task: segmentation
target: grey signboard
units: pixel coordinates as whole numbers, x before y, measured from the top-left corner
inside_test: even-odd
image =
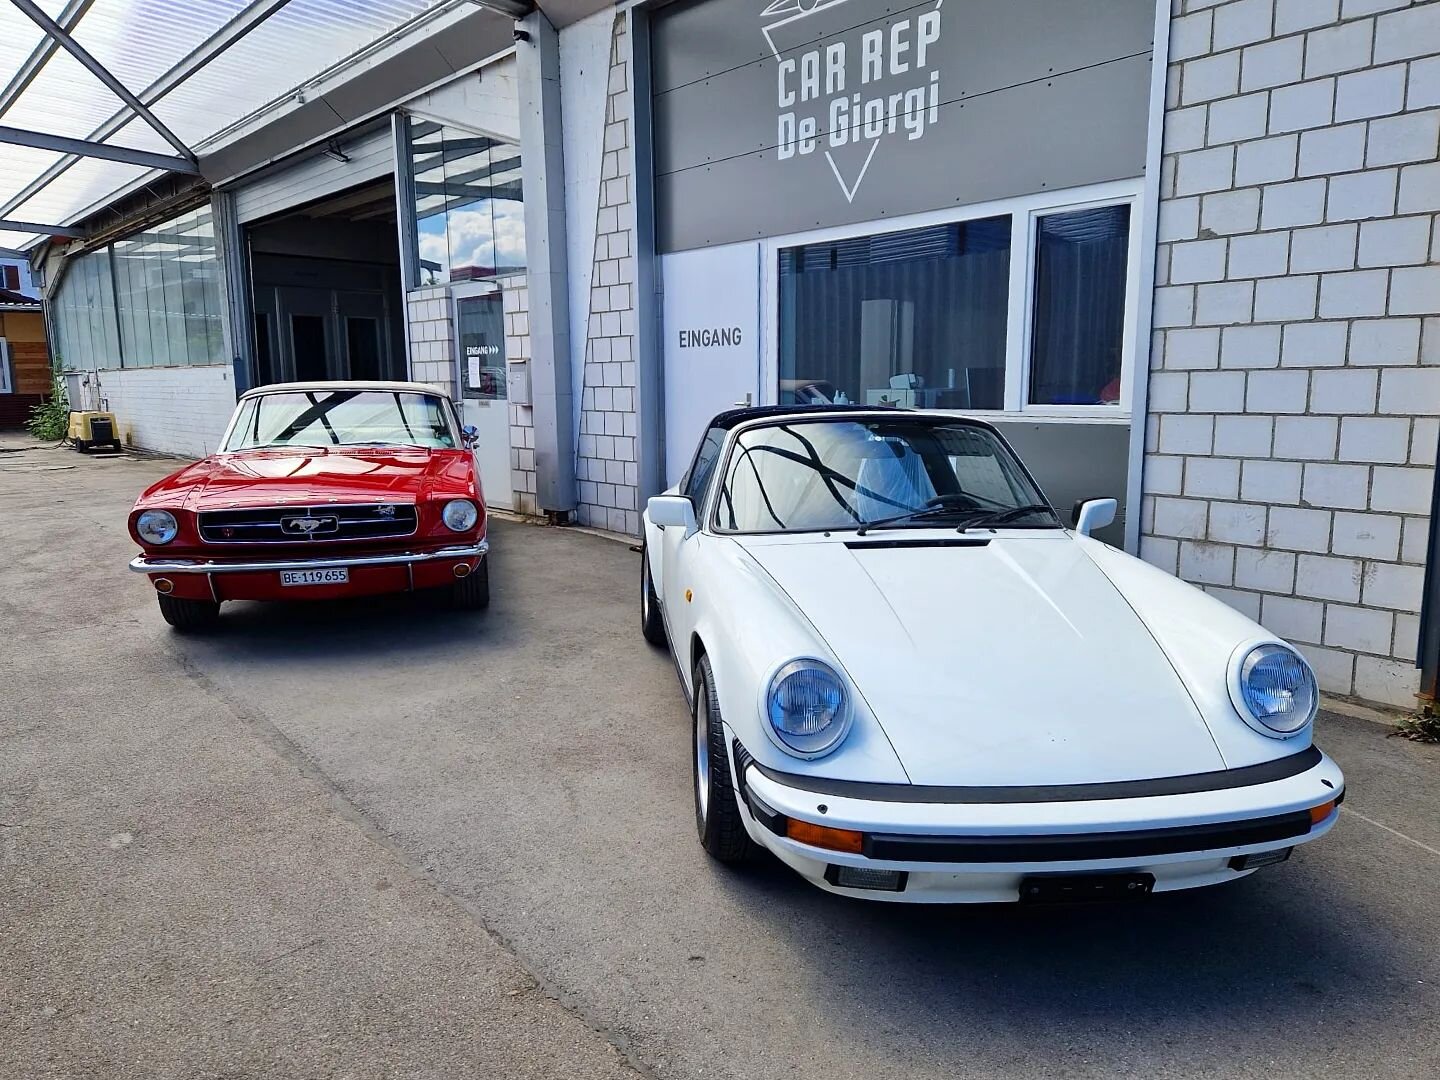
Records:
[[[654,151],[659,249],[674,251],[1138,176],[1144,169],[1155,0],[681,0],[654,13],[651,38]]]

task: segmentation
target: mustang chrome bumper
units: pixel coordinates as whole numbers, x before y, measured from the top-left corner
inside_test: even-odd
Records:
[[[232,561],[197,559],[148,559],[142,555],[138,555],[128,563],[131,571],[148,574],[207,574],[244,573],[413,564],[430,561],[470,558],[487,555],[489,546],[487,539],[474,544],[445,547],[432,551],[326,557],[322,558],[282,559],[251,561]]]
[[[1325,835],[1337,822],[1345,781],[1336,764],[1314,747],[1275,762],[1198,776],[1056,788],[931,788],[827,781],[781,773],[758,764],[732,739],[732,766],[742,814],[750,836],[818,887],[845,895],[897,902],[1016,902],[1023,883],[1056,875],[1129,875],[1148,879],[1156,892],[1215,884],[1249,875],[1258,864],[1283,858],[1291,848]],[[848,831],[860,840],[849,850],[834,850],[795,839],[794,822]],[[841,869],[892,872],[889,884],[846,888]]]

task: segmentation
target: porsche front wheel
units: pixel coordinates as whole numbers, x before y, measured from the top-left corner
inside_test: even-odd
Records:
[[[703,654],[696,668],[693,725],[693,773],[697,830],[702,845],[708,854],[723,863],[734,864],[745,860],[756,847],[746,831],[740,814],[724,740],[723,723],[709,659]]]
[[[653,645],[662,646],[666,643],[666,634],[651,571],[647,548],[642,544],[640,593],[641,607],[641,627],[644,638]]]

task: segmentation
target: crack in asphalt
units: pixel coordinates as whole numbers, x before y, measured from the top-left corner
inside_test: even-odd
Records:
[[[182,674],[254,732],[272,750],[304,778],[318,784],[326,793],[333,809],[344,820],[357,827],[368,840],[391,856],[411,879],[436,892],[462,911],[505,953],[523,969],[538,990],[613,1048],[625,1067],[650,1080],[660,1080],[659,1075],[638,1056],[629,1039],[595,1017],[577,995],[534,971],[515,947],[509,937],[492,925],[478,907],[423,866],[361,810],[306,752],[261,711],[236,698],[216,682],[187,655],[171,645],[164,649]],[[317,940],[271,959],[277,960],[321,942]]]

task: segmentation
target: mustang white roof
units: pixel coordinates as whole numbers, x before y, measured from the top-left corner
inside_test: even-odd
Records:
[[[446,396],[444,391],[431,384],[415,382],[371,380],[340,381],[316,381],[269,384],[249,390],[242,395],[240,399],[280,392],[377,391],[395,393],[411,393]]]

